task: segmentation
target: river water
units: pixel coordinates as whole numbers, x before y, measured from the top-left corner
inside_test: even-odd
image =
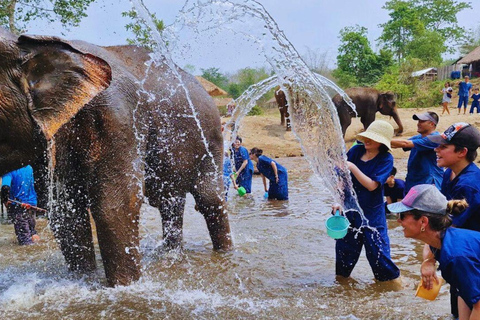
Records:
[[[21,247],[16,244],[12,225],[0,225],[0,319],[258,319],[449,319],[449,302],[448,285],[443,285],[439,296],[433,303],[414,296],[419,277],[421,243],[406,238],[393,216],[388,219],[393,259],[402,271],[403,288],[375,281],[367,261],[363,254],[350,279],[336,280],[334,273],[334,240],[327,236],[324,226],[332,199],[329,192],[323,189],[304,158],[286,158],[277,160],[289,169],[290,200],[285,202],[263,200],[263,186],[260,176],[255,176],[253,182],[253,197],[241,198],[231,189],[228,207],[235,249],[228,253],[216,253],[211,250],[211,244],[203,218],[194,208],[193,199],[188,197],[185,216],[183,252],[166,253],[161,250],[161,219],[153,208],[145,206],[142,211],[142,238],[141,243],[143,275],[139,281],[127,287],[107,288],[98,253],[98,272],[88,278],[78,279],[68,273],[62,256],[53,239],[45,219],[39,218],[37,223],[43,241],[35,246]]]

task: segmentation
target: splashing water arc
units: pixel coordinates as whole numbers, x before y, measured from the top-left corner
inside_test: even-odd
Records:
[[[355,107],[347,95],[331,81],[310,71],[298,53],[262,5],[256,1],[211,1],[187,1],[174,24],[166,28],[161,35],[157,32],[151,32],[158,45],[157,52],[166,57],[169,65],[174,71],[173,56],[181,41],[177,36],[178,30],[188,28],[199,35],[205,32],[232,33],[236,38],[241,37],[253,43],[258,47],[273,70],[275,75],[248,88],[236,101],[237,107],[224,132],[224,147],[226,151],[232,143],[242,119],[253,107],[258,99],[278,85],[284,91],[291,105],[292,130],[300,142],[303,151],[317,176],[322,182],[325,188],[330,191],[336,202],[340,203],[347,210],[362,212],[356,199],[346,164],[346,152],[340,129],[339,121],[331,98],[339,92],[355,111]],[[134,7],[151,30],[156,30],[149,13],[141,0],[133,0]],[[256,23],[262,27],[249,29],[257,30],[257,34],[247,34],[235,25],[247,17],[250,24]],[[191,103],[193,115],[197,115]]]

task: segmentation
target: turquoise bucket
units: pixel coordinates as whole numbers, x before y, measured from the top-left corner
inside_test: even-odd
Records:
[[[339,239],[344,238],[347,233],[350,224],[348,220],[345,216],[340,215],[339,210],[337,210],[334,216],[329,217],[326,221],[325,224],[327,230],[327,234],[332,238],[335,239]]]

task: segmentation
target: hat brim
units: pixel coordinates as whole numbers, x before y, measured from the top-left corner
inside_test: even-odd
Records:
[[[445,139],[440,135],[428,135],[427,138],[431,141],[435,143],[440,145],[444,144],[448,144],[448,141]]]
[[[357,139],[363,142],[364,142],[363,138],[367,138],[376,142],[385,145],[390,151],[391,149],[391,147],[390,140],[389,140],[383,136],[382,136],[371,131],[367,131],[357,134]]]
[[[414,208],[407,206],[400,201],[401,202],[398,202],[387,205],[388,210],[393,213],[400,213],[410,211]]]

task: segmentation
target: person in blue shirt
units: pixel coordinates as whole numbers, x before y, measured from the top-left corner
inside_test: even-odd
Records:
[[[231,160],[227,152],[224,153],[223,168],[223,173],[224,193],[224,197],[225,201],[228,201],[228,193],[230,186],[231,182],[233,182],[233,185],[236,190],[238,188],[235,182],[235,181],[232,168]]]
[[[1,194],[2,202],[7,204],[7,209],[10,215],[13,219],[14,227],[18,242],[21,245],[29,245],[40,240],[35,229],[36,222],[34,213],[30,206],[37,206],[37,195],[34,188],[34,179],[32,166],[28,165],[28,166],[10,172],[2,176],[2,181]]]
[[[393,167],[391,172],[384,185],[384,195],[386,199],[386,204],[390,204],[395,202],[400,201],[404,198],[405,194],[405,182],[400,179],[396,179],[395,176],[397,172],[397,168]],[[388,214],[388,209],[387,212]]]
[[[351,173],[353,185],[360,206],[367,221],[357,211],[347,211],[345,214],[351,225],[345,237],[336,241],[336,276],[349,277],[359,258],[363,247],[365,247],[366,256],[376,279],[380,281],[389,281],[399,278],[401,272],[392,260],[390,254],[390,245],[385,212],[383,187],[393,167],[393,157],[389,152],[391,138],[394,132],[393,128],[388,122],[381,120],[376,120],[368,127],[366,131],[357,135],[357,139],[364,143],[358,144],[350,149],[347,154],[347,164]],[[334,211],[339,208],[333,207]]]
[[[234,161],[235,167],[235,172],[237,176],[236,183],[238,187],[244,187],[247,194],[251,194],[251,188],[254,169],[253,164],[250,159],[248,150],[242,146],[242,138],[237,136],[233,146]]]
[[[468,205],[465,200],[448,200],[438,189],[431,185],[418,185],[413,187],[402,201],[388,205],[389,211],[400,214],[397,221],[402,225],[405,237],[423,241],[430,249],[432,256],[426,259],[422,264],[439,262],[439,267],[442,277],[457,291],[458,315],[460,319],[480,319],[480,232],[452,227],[452,219],[462,214]],[[426,284],[429,280],[422,274],[422,286],[430,290],[433,284]],[[435,283],[439,281],[435,275]]]
[[[471,97],[473,101],[472,102],[469,114],[473,114],[475,107],[476,109],[478,114],[480,110],[480,99],[479,88],[475,88],[474,92],[475,92]]]
[[[408,139],[392,139],[391,144],[392,148],[403,148],[404,151],[410,151],[407,167],[407,173],[405,183],[405,193],[407,193],[412,186],[419,184],[433,184],[440,189],[443,175],[443,170],[437,164],[435,151],[434,150],[438,145],[427,138],[431,136],[439,135],[436,129],[439,119],[438,115],[434,112],[429,111],[421,114],[415,114],[411,117],[417,121],[417,131],[419,134]]]
[[[464,199],[468,202],[469,206],[462,214],[458,215],[453,218],[453,224],[455,227],[477,231],[480,231],[480,169],[473,163],[477,156],[477,149],[480,145],[480,132],[473,126],[467,123],[460,122],[452,125],[448,128],[440,135],[428,137],[431,141],[440,145],[435,149],[437,157],[437,164],[441,167],[446,168],[443,179],[440,191],[445,195],[448,200],[457,199]],[[423,264],[421,270],[422,274],[428,281],[432,281],[435,276],[434,258],[427,263]],[[451,296],[452,314],[457,317],[458,314],[456,304],[456,289],[451,285]],[[432,254],[426,245],[423,254],[425,259],[431,258]]]
[[[464,115],[465,113],[468,105],[468,101],[471,93],[472,85],[469,81],[469,76],[465,76],[463,81],[460,82],[458,86],[459,86],[458,97],[459,99],[457,107],[458,109],[458,113],[459,115],[461,111],[462,103],[464,106]]]
[[[268,193],[268,200],[288,200],[288,174],[286,168],[281,165],[277,162],[263,155],[263,150],[253,147],[250,152],[250,159],[256,162],[258,171],[261,173],[265,192]],[[269,186],[267,189],[266,179],[270,180],[269,181]]]

